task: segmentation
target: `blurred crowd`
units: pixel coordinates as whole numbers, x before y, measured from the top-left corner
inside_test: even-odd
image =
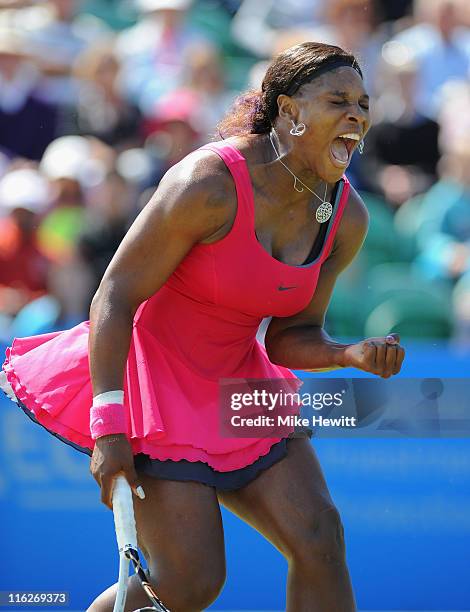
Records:
[[[371,229],[361,256],[339,284],[328,315],[331,333],[344,336],[376,335],[396,329],[413,338],[448,338],[470,347],[470,4],[469,0],[159,0],[0,0],[0,341],[67,327],[87,318],[89,304],[104,271],[123,236],[167,169],[197,146],[217,137],[216,125],[240,90],[258,86],[271,56],[296,43],[311,39],[336,44],[358,55],[372,101],[372,124],[362,157],[356,154],[348,175],[363,195],[371,213]]]

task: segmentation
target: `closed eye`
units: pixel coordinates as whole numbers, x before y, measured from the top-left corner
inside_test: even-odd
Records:
[[[332,104],[336,106],[349,105],[349,102],[346,100],[332,100],[331,103]],[[360,102],[359,104],[364,110],[368,111],[369,109],[369,104],[366,102]]]

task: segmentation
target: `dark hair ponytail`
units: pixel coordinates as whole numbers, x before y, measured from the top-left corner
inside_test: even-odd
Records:
[[[325,70],[340,66],[351,66],[363,77],[355,57],[339,47],[322,43],[306,42],[287,49],[276,57],[268,68],[264,77],[261,90],[250,90],[240,95],[235,101],[231,109],[217,127],[219,137],[224,138],[237,135],[269,133],[278,114],[278,108],[277,99],[280,94],[294,95],[302,85],[308,82]]]
[[[236,98],[229,112],[217,126],[219,135],[223,138],[230,136],[251,133],[265,133],[269,132],[271,127],[263,100],[263,91],[253,89],[245,92]]]

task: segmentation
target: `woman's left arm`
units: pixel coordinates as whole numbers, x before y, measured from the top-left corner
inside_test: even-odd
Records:
[[[367,232],[369,216],[362,199],[352,187],[336,238],[333,250],[322,266],[316,290],[310,304],[302,311],[293,316],[284,318],[273,318],[268,328],[265,339],[267,353],[272,362],[289,368],[310,371],[328,370],[345,367],[354,367],[387,378],[399,372],[404,358],[404,350],[399,344],[399,338],[395,333],[386,337],[370,338],[355,344],[342,344],[334,341],[323,328],[326,313],[338,275],[351,263],[363,244]]]

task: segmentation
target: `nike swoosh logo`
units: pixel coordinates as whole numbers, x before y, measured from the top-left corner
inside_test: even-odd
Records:
[[[283,291],[297,288],[297,286],[287,286],[285,287],[281,285],[278,288],[279,291]]]
[[[102,418],[97,418],[99,419],[95,419],[93,423],[93,426],[100,425],[104,425],[104,422]]]

